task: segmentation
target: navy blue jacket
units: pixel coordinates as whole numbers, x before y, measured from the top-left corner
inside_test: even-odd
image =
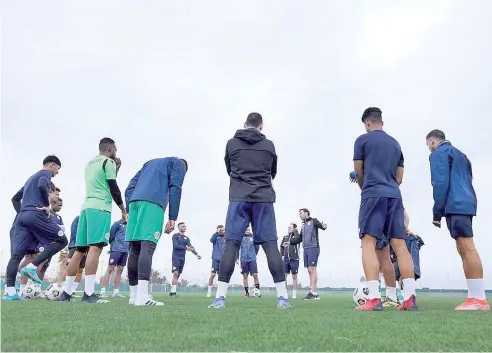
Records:
[[[192,247],[190,240],[188,237],[179,233],[175,233],[172,238],[173,245],[173,249],[172,258],[179,259],[184,259],[186,254],[186,247]]]
[[[450,141],[443,141],[438,146],[435,151],[431,153],[429,158],[431,173],[431,180],[433,188],[433,196],[434,200],[433,215],[434,220],[440,221],[443,216],[458,214],[475,216],[477,211],[477,200],[472,181],[472,168],[471,163],[465,154],[451,145]]]
[[[220,236],[219,233],[214,233],[209,242],[213,243],[212,260],[219,261],[220,261],[225,248],[225,238],[224,236]]]
[[[70,240],[68,245],[68,249],[72,249],[75,248],[76,238],[77,234],[77,230],[79,221],[79,216],[78,216],[72,221],[71,228],[71,233]]]
[[[49,192],[51,187],[51,183],[52,173],[47,170],[40,170],[28,179],[23,188],[23,192],[20,212],[24,211],[37,210],[40,208],[49,206]]]
[[[229,201],[234,202],[257,202],[274,203],[276,199],[276,195],[272,185],[272,179],[274,179],[277,173],[277,157],[273,142],[267,139],[262,133],[255,129],[250,128],[246,129],[238,130],[233,138],[229,140],[226,147],[225,160],[227,172],[230,177],[229,197]]]
[[[120,220],[112,224],[110,231],[110,236],[109,240],[110,246],[110,251],[118,252],[122,252],[124,253],[129,251],[129,247],[130,243],[125,241],[126,229],[125,225]]]
[[[160,206],[165,210],[169,201],[169,219],[174,221],[178,218],[182,188],[186,169],[182,161],[175,157],[165,157],[151,160],[144,164],[142,168],[131,180],[125,192],[126,205],[134,201],[146,201],[154,203]]]
[[[244,236],[241,242],[240,251],[240,262],[250,262],[256,260],[256,250],[254,242],[253,236],[252,234],[248,236]]]

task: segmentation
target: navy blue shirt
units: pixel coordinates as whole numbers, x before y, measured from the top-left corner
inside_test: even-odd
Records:
[[[396,179],[396,171],[398,167],[404,167],[404,160],[400,145],[395,139],[381,130],[375,130],[357,138],[354,145],[354,161],[359,160],[363,160],[363,176],[362,199],[377,197],[397,198],[401,200],[401,194],[398,183]]]
[[[71,233],[70,240],[68,246],[69,249],[71,249],[75,248],[76,238],[77,234],[77,230],[79,221],[79,216],[78,216],[72,221],[71,228]]]
[[[172,238],[173,246],[173,250],[172,257],[181,259],[185,258],[186,252],[186,248],[187,246],[192,247],[190,240],[188,237],[179,233],[175,233]]]
[[[24,186],[22,198],[20,212],[25,211],[36,210],[40,208],[49,206],[49,191],[51,187],[51,183],[52,173],[46,170],[40,170],[28,179]]]
[[[121,252],[125,253],[129,251],[129,242],[125,241],[126,232],[126,228],[122,221],[120,220],[113,224],[110,230],[110,240],[109,238],[110,246],[110,251]]]

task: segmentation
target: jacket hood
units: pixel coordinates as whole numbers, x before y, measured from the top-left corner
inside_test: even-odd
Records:
[[[237,130],[233,138],[237,138],[242,140],[250,144],[255,144],[265,139],[267,137],[257,130],[252,128],[247,128],[249,129],[243,129]]]

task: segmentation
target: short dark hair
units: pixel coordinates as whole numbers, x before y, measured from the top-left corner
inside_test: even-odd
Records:
[[[380,108],[374,107],[368,107],[364,112],[361,119],[364,124],[366,121],[375,122],[382,122],[382,112]]]
[[[292,225],[294,229],[297,229],[297,224],[293,223],[290,224]]]
[[[63,202],[62,198],[58,198],[58,203],[61,203],[59,202],[63,203]]]
[[[179,222],[177,226],[179,227],[180,225],[184,225],[185,223],[184,222],[180,222],[180,224]]]
[[[111,146],[115,145],[115,141],[112,139],[108,137],[105,137],[101,139],[99,143],[99,151],[102,152],[108,150],[110,146]]]
[[[55,192],[57,188],[53,182],[51,182],[50,192]]]
[[[61,189],[57,187],[55,187],[55,191],[57,192],[61,192]]]
[[[220,228],[224,228],[224,226],[223,225],[219,225],[218,224],[217,229]]]
[[[302,211],[308,214],[309,217],[310,215],[310,211],[306,208],[301,208],[299,211],[299,212]]]
[[[43,165],[47,165],[48,164],[53,163],[61,167],[61,162],[59,158],[54,155],[49,155],[43,159]]]
[[[185,166],[185,172],[187,172],[188,168],[188,164],[186,160],[184,159],[180,159],[180,160]]]
[[[433,130],[427,134],[426,140],[428,140],[430,138],[435,138],[441,140],[446,140],[446,137],[444,132],[440,130],[436,129]]]
[[[261,114],[257,113],[250,113],[247,118],[246,121],[246,127],[258,128],[263,122],[263,120]]]

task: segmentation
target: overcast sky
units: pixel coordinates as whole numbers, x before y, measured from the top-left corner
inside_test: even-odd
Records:
[[[410,228],[424,239],[426,244],[421,251],[422,285],[434,287],[465,287],[460,260],[447,230],[432,227],[432,193],[425,135],[435,127],[444,130],[448,138],[468,155],[473,164],[479,214],[474,223],[476,243],[483,260],[487,289],[492,289],[492,238],[488,222],[492,211],[491,163],[490,108],[492,93],[492,2],[487,0],[461,1],[253,1],[243,2],[193,1],[185,3],[166,1],[117,1],[53,1],[9,2],[4,5],[2,48],[2,184],[5,195],[1,200],[2,273],[8,261],[10,227],[15,214],[9,199],[40,166],[46,154],[56,153],[64,165],[54,181],[61,188],[65,206],[61,214],[68,226],[78,213],[84,198],[83,170],[86,163],[96,154],[99,139],[108,135],[115,140],[123,163],[117,181],[123,190],[145,161],[158,157],[178,156],[187,159],[190,167],[184,182],[179,220],[188,223],[188,234],[203,260],[188,255],[183,278],[204,281],[211,265],[211,237],[217,224],[225,222],[229,182],[223,160],[226,142],[243,123],[248,113],[256,110],[264,116],[266,137],[274,141],[279,159],[278,174],[274,184],[277,194],[276,208],[278,237],[285,235],[289,222],[299,222],[297,210],[307,206],[314,216],[328,224],[328,229],[320,234],[321,254],[319,262],[320,285],[354,285],[362,274],[357,219],[361,191],[348,181],[355,139],[365,131],[359,117],[368,105],[382,108],[386,131],[400,141],[405,158],[404,203],[411,219]],[[154,267],[162,272],[171,268],[171,237],[163,236],[154,257]],[[273,283],[262,251],[258,265],[262,284]],[[301,282],[308,283],[306,270],[301,271]],[[232,281],[239,284],[239,271],[237,267]],[[113,221],[121,214],[114,205]]]

